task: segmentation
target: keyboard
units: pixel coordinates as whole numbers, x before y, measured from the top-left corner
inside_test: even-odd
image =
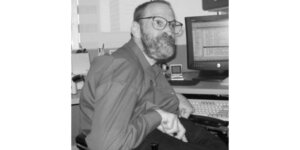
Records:
[[[228,100],[219,100],[201,99],[188,99],[191,103],[195,109],[195,111],[193,114],[193,115],[198,116],[205,116],[214,118],[219,119],[224,121],[228,121],[229,111]]]

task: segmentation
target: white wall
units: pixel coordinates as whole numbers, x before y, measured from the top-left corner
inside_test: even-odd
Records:
[[[121,46],[125,43],[130,39],[130,29],[134,8],[139,4],[148,0],[79,0],[80,7],[85,7],[89,8],[93,11],[87,11],[87,8],[85,12],[81,11],[80,14],[80,21],[81,27],[80,36],[83,48],[100,48],[104,42],[106,48],[116,48]],[[202,9],[202,0],[169,0],[174,9],[178,21],[184,23],[184,17],[189,16],[212,15],[216,13],[201,10]],[[113,9],[118,8],[120,26],[119,31],[112,31],[111,29],[112,23],[110,14],[115,11],[110,11],[109,7],[111,3],[117,4],[120,6]],[[179,45],[186,45],[185,31],[181,36],[177,37],[176,44]]]
[[[78,29],[79,20],[79,16],[77,12],[78,0],[72,0],[71,3],[71,32],[71,48],[72,50],[76,50],[79,49],[80,37],[80,35]]]

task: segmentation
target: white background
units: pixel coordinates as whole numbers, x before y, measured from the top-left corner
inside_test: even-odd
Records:
[[[38,150],[71,149],[71,110],[70,102],[71,84],[70,80],[71,64],[71,55],[70,51],[71,35],[70,25],[71,19],[71,8],[70,1],[53,0],[49,1],[32,0],[22,1],[2,1],[0,10],[1,18],[1,57],[0,61],[1,67],[1,107],[0,111],[1,123],[1,149],[34,149]],[[299,149],[299,113],[299,76],[299,49],[299,11],[299,4],[294,3],[290,0],[282,1],[262,1],[230,0],[230,140],[230,150],[249,150],[260,149],[264,150],[277,149]]]

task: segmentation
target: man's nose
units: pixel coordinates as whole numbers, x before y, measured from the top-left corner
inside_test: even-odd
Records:
[[[175,36],[174,29],[171,28],[169,23],[168,25],[167,23],[166,29],[165,27],[165,32],[170,36],[174,37]]]

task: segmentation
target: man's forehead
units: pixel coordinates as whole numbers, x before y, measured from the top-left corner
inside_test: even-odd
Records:
[[[171,20],[175,19],[174,13],[170,6],[166,5],[167,4],[157,3],[153,3],[155,4],[151,4],[147,6],[145,12],[145,16],[143,17],[156,16],[160,16],[165,18],[170,21]]]

